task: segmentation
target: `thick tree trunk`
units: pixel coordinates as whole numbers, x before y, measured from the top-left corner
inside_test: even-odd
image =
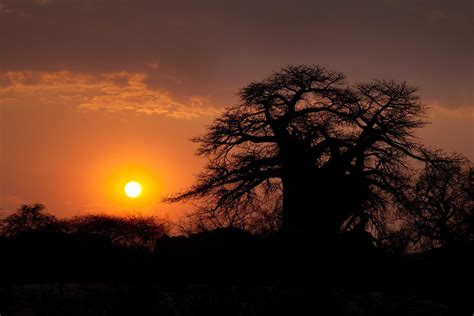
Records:
[[[315,165],[313,158],[305,150],[305,146],[300,146],[297,141],[291,139],[280,143],[280,156],[282,163],[283,205],[282,232],[289,234],[298,234],[311,235],[318,239],[331,241],[335,239],[344,220],[349,217],[354,208],[351,204],[351,193],[352,185],[348,179],[344,166],[336,161],[322,168]]]
[[[307,168],[296,167],[291,169],[283,180],[283,215],[282,228],[285,232],[295,234],[328,234],[330,227],[334,227],[334,223],[331,223],[329,207],[321,187],[318,183],[315,171]]]
[[[305,166],[302,162],[299,166],[291,168],[283,177],[283,209],[282,230],[286,233],[291,234],[312,236],[322,242],[333,242],[338,234],[343,223],[355,210],[347,182],[347,177],[328,171],[315,170],[316,168]]]

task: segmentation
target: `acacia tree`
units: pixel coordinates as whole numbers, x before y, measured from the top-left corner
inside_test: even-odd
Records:
[[[65,222],[69,233],[97,236],[105,239],[116,245],[143,248],[148,249],[152,249],[156,240],[166,232],[166,228],[164,223],[159,222],[157,218],[150,216],[138,216],[134,215],[130,216],[122,217],[104,214],[90,214],[73,217]]]
[[[35,203],[37,204],[29,204],[21,205],[17,211],[3,219],[1,223],[1,234],[7,237],[18,237],[28,233],[55,231],[59,230],[59,223],[56,217],[46,212],[43,204]]]
[[[422,118],[426,110],[416,94],[417,89],[404,82],[378,80],[349,86],[345,81],[345,75],[316,66],[289,66],[261,81],[251,83],[239,91],[241,103],[226,109],[207,129],[207,133],[193,140],[200,144],[198,154],[207,158],[209,163],[191,188],[166,200],[173,202],[191,199],[201,205],[196,216],[214,225],[245,226],[276,210],[280,211],[282,230],[288,232],[311,232],[329,237],[339,232],[342,226],[346,229],[367,223],[363,218],[374,219],[373,213],[383,211],[387,197],[401,190],[409,178],[410,169],[407,163],[408,158],[424,159],[425,152],[412,133],[425,124]]]

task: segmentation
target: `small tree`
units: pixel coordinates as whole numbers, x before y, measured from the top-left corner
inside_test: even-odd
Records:
[[[417,178],[403,206],[403,211],[408,222],[407,228],[410,232],[414,241],[423,249],[437,247],[460,241],[466,241],[472,238],[472,232],[469,226],[474,217],[471,187],[472,175],[468,160],[458,155],[434,160],[427,163],[424,169]]]
[[[5,237],[17,237],[27,233],[41,232],[54,231],[58,229],[59,223],[55,216],[45,212],[45,205],[36,203],[38,204],[21,205],[17,211],[3,219],[2,232]]]

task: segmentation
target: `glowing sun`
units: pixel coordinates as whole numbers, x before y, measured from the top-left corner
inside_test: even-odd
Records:
[[[141,194],[142,190],[141,184],[135,181],[131,181],[127,183],[124,188],[124,191],[127,197],[132,198],[136,198]]]

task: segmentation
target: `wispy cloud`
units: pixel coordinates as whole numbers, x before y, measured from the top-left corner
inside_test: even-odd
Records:
[[[469,121],[474,122],[474,107],[470,104],[462,106],[455,108],[451,108],[444,106],[438,102],[434,101],[429,103],[428,102],[429,107],[428,114],[430,120],[437,119],[451,119],[456,120]]]
[[[124,71],[98,75],[78,73],[68,71],[52,72],[38,72],[18,71],[0,74],[0,104],[16,102],[25,98],[38,100],[44,103],[56,103],[60,102],[77,105],[78,109],[82,111],[129,112],[133,112],[148,115],[162,115],[173,118],[182,119],[189,119],[218,114],[219,110],[211,106],[208,99],[197,96],[189,97],[184,101],[179,101],[174,98],[166,91],[150,87],[146,82],[148,75],[144,73],[133,73]]]

